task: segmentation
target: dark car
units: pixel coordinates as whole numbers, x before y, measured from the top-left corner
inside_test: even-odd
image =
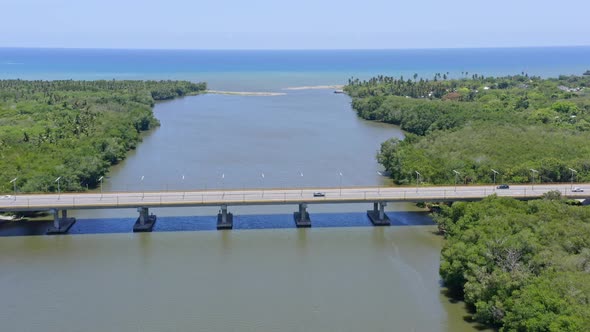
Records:
[[[321,192],[314,192],[313,195],[313,197],[325,197],[325,193]]]
[[[502,185],[498,185],[497,188],[498,189],[509,189],[509,185],[507,184],[500,184]]]

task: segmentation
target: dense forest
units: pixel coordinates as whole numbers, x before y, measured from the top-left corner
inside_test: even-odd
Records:
[[[447,240],[442,251],[440,273],[446,285],[455,296],[462,297],[474,311],[474,320],[498,327],[503,331],[587,331],[590,326],[590,211],[587,207],[570,205],[559,197],[559,193],[547,193],[545,199],[526,202],[492,196],[475,203],[455,202],[452,207],[444,206],[435,219]]]
[[[24,192],[57,191],[56,177],[61,177],[61,189],[65,191],[76,191],[95,187],[99,178],[106,173],[110,165],[117,163],[125,157],[127,150],[134,149],[141,138],[140,133],[158,125],[158,121],[153,117],[152,108],[156,101],[204,92],[206,83],[192,83],[184,81],[44,81],[0,80],[0,192],[10,192],[13,188],[12,179],[16,177],[18,190]]]
[[[522,75],[498,78],[490,78],[464,73],[465,78],[448,80],[447,74],[437,74],[432,80],[395,78],[380,76],[367,81],[351,79],[344,90],[353,98],[352,106],[362,118],[396,124],[407,132],[404,141],[394,138],[383,143],[377,158],[399,185],[413,182],[415,174],[421,174],[420,180],[434,184],[450,184],[456,179],[453,170],[459,171],[461,183],[491,183],[497,170],[497,182],[522,183],[531,181],[531,169],[538,170],[537,181],[552,182],[589,181],[590,174],[590,76],[564,76],[552,79],[544,79]],[[590,210],[586,207],[568,204],[558,193],[547,193],[545,199],[525,202],[491,196],[477,203],[455,202],[452,207],[442,206],[435,219],[446,239],[441,255],[440,275],[452,295],[463,299],[471,308],[476,321],[508,331],[586,331],[590,325]]]
[[[393,139],[383,144],[378,159],[397,183],[402,184],[411,182],[416,171],[420,172],[423,181],[436,184],[451,183],[455,180],[453,170],[460,171],[462,183],[491,183],[493,179],[493,169],[499,172],[497,180],[513,183],[521,183],[531,181],[531,168],[538,170],[541,180],[545,182],[567,182],[573,179],[571,169],[575,170],[576,181],[590,180],[590,160],[586,145],[590,138],[590,76],[562,76],[558,78],[544,79],[522,75],[497,78],[474,75],[460,79],[448,79],[446,74],[438,74],[431,80],[418,79],[417,75],[407,80],[381,76],[364,81],[352,78],[344,89],[353,99],[352,106],[362,118],[396,124],[409,133],[404,141]]]

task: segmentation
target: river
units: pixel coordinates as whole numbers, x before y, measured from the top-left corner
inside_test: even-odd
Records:
[[[364,331],[476,331],[475,327],[464,320],[467,313],[461,303],[454,303],[444,296],[438,275],[439,257],[442,241],[429,217],[414,206],[401,204],[387,206],[394,226],[381,228],[371,227],[364,212],[370,206],[346,204],[309,207],[315,228],[294,229],[292,216],[295,206],[263,207],[229,207],[235,215],[236,230],[214,232],[216,208],[153,209],[159,217],[154,233],[147,234],[129,233],[137,213],[132,210],[72,211],[79,220],[68,236],[11,236],[0,238],[0,308],[0,324],[8,331]],[[360,120],[351,108],[349,97],[326,90],[293,90],[282,96],[262,97],[207,95],[188,97],[157,104],[154,111],[162,126],[146,134],[142,143],[120,164],[114,167],[103,185],[103,191],[214,188],[385,185],[386,181],[374,156],[383,140],[404,135],[397,127]],[[4,235],[41,233],[46,224],[38,223],[34,226],[12,225],[1,229]]]

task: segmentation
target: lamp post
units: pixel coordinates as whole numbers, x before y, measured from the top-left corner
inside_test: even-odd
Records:
[[[416,191],[418,191],[419,181],[419,177],[422,175],[417,171],[415,171],[416,175]]]
[[[103,195],[103,178],[105,177],[101,176],[98,180],[100,183],[100,185],[101,199]]]
[[[142,192],[142,199],[144,198],[145,194],[144,186],[143,184],[144,176],[142,175],[140,179],[140,185]]]
[[[496,175],[500,173],[499,172],[493,169],[490,170],[493,172],[493,179],[494,189],[495,191],[496,181]]]
[[[454,189],[456,193],[457,183],[458,176],[460,173],[458,171],[454,170],[453,171],[455,174],[455,187]]]
[[[261,172],[261,181],[262,193],[262,197],[264,197],[264,182],[263,182],[265,177],[264,172]]]
[[[567,168],[571,171],[571,188],[573,188],[574,178],[574,173],[578,174],[577,173],[577,171],[571,168]]]
[[[9,183],[12,183],[12,185],[14,188],[14,199],[16,202],[16,179],[18,179],[18,176],[13,179],[9,181],[11,182]]]
[[[182,185],[183,193],[183,198],[184,200],[185,196],[186,191],[184,183],[185,177],[184,173],[181,178],[182,178],[181,187]]]
[[[342,196],[342,185],[343,175],[341,171],[339,171],[340,180],[339,184],[340,192],[340,196]]]
[[[57,178],[54,182],[57,182],[58,186],[58,200],[60,197],[60,182],[61,176]]]
[[[304,176],[303,172],[300,171],[299,173],[301,178],[301,191],[300,196],[302,196],[303,192],[304,183],[303,180],[303,176]]]
[[[9,182],[13,184],[14,192],[14,199],[16,200],[17,189],[16,186],[16,180],[19,178],[17,177],[16,177]]]
[[[534,183],[535,173],[538,173],[538,171],[534,169],[530,169],[530,170],[532,173],[532,189],[534,189]]]

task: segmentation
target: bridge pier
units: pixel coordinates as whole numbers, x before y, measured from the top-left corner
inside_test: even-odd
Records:
[[[225,229],[232,229],[233,227],[233,214],[227,212],[227,204],[226,206],[225,204],[221,206],[220,213],[218,213],[217,218],[217,228],[218,230]]]
[[[296,227],[300,228],[303,227],[311,227],[311,221],[309,215],[310,214],[306,211],[307,207],[307,203],[300,203],[299,206],[299,210],[298,212],[294,212],[294,216]]]
[[[157,218],[157,216],[153,214],[149,215],[149,209],[146,207],[141,207],[137,208],[138,213],[139,211],[139,216],[135,223],[133,227],[133,232],[152,232],[154,226]]]
[[[385,214],[384,209],[387,204],[386,202],[376,202],[374,203],[373,204],[373,210],[369,210],[368,209],[367,214],[374,226],[388,226],[390,225],[390,221],[389,217]]]
[[[60,210],[56,209],[52,209],[51,211],[53,215],[54,219],[54,225],[47,230],[46,234],[50,235],[57,234],[66,234],[76,221],[76,218],[67,218],[67,210],[61,210],[61,218],[59,215]]]

